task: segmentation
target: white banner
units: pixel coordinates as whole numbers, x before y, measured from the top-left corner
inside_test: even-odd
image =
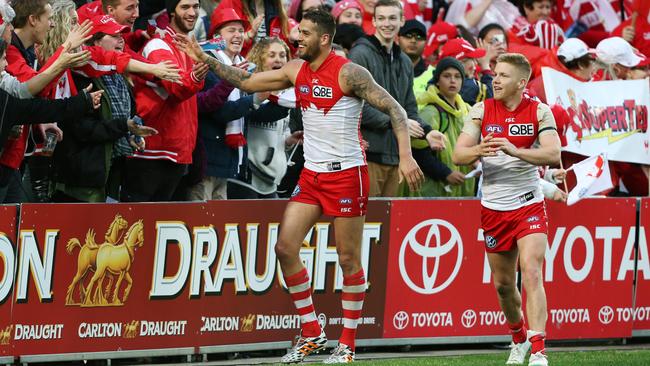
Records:
[[[650,157],[648,125],[648,107],[650,103],[650,84],[648,80],[629,80],[590,82],[581,82],[561,72],[544,67],[542,73],[548,105],[561,104],[569,114],[571,121],[566,128],[567,145],[563,150],[591,157],[605,152],[609,160],[650,164]]]

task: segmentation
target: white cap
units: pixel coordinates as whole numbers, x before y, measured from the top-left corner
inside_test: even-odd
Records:
[[[0,34],[4,33],[5,28],[8,24],[12,22],[15,16],[15,13],[13,9],[6,0],[0,0]]]
[[[577,38],[568,38],[560,45],[557,51],[557,56],[561,56],[564,58],[564,62],[569,62],[575,60],[584,56],[588,54],[595,54],[596,50],[588,47],[583,41]]]
[[[620,64],[626,67],[636,67],[643,59],[639,56],[638,56],[633,47],[621,37],[611,37],[601,41],[597,46],[596,51],[599,59],[606,64]]]

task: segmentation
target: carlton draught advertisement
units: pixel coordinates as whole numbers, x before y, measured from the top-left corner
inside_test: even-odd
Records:
[[[82,205],[22,205],[13,297],[5,290],[1,312],[12,324],[0,324],[8,335],[1,340],[17,354],[82,352],[183,347],[281,341],[291,340],[299,331],[299,319],[285,290],[273,248],[278,236],[279,224],[285,201],[258,203],[224,202],[200,204]],[[341,325],[340,289],[342,285],[342,275],[338,266],[331,220],[317,223],[304,240],[301,255],[313,280],[314,298],[319,319],[334,339],[340,334]],[[389,238],[383,223],[387,221],[388,203],[371,203],[362,243],[362,260],[370,283],[385,283],[386,249]],[[370,286],[359,332],[360,338],[380,338],[383,315],[384,286]],[[12,248],[4,244],[3,251],[12,254]]]

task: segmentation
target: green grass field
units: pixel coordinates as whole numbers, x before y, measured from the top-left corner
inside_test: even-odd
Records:
[[[596,351],[574,352],[549,352],[549,364],[552,366],[571,366],[578,365],[601,366],[650,366],[650,350],[632,350],[630,351]],[[359,363],[372,365],[401,366],[429,366],[433,365],[456,366],[474,365],[479,366],[503,366],[507,357],[507,352],[501,354],[479,355],[444,357],[428,357],[406,358],[371,361],[359,361],[354,363]]]

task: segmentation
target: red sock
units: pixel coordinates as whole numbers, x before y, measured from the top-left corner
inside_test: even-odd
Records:
[[[530,332],[532,333],[529,339],[532,345],[531,351],[531,355],[532,354],[540,352],[545,355],[545,334],[541,332]]]
[[[285,281],[295,306],[301,318],[301,335],[305,337],[315,337],[321,334],[321,329],[316,316],[314,307],[312,302],[310,280],[306,269],[304,268],[297,273],[290,276],[285,276]]]
[[[343,330],[339,342],[349,346],[354,352],[355,348],[355,340],[357,325],[360,317],[366,290],[366,279],[362,268],[359,272],[348,276],[344,276],[343,281],[342,295],[343,321]]]
[[[508,323],[508,326],[512,335],[513,342],[516,344],[524,343],[526,341],[527,337],[527,330],[524,324],[524,319],[522,318],[519,322],[514,324]]]

